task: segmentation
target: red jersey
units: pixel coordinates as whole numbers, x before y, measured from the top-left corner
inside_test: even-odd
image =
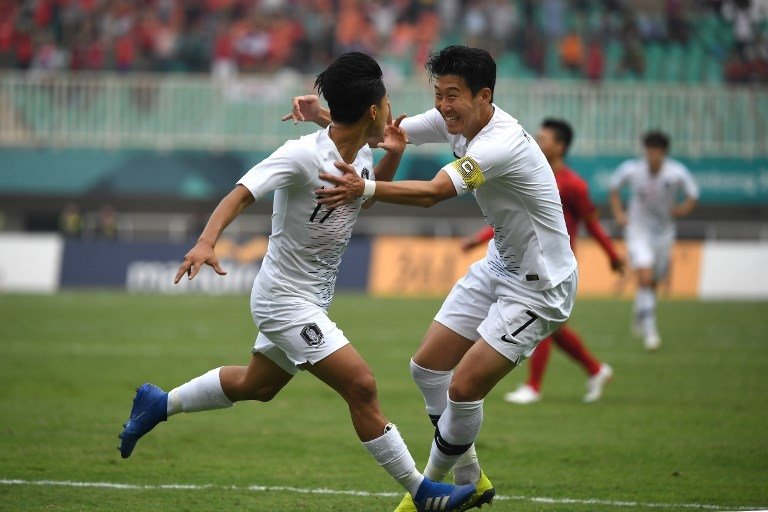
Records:
[[[570,239],[571,248],[575,253],[575,246],[579,223],[583,221],[587,230],[601,246],[612,261],[617,261],[619,258],[610,239],[600,225],[597,214],[597,209],[590,198],[586,181],[570,168],[563,166],[555,175],[563,209],[566,226]],[[493,229],[488,225],[476,235],[477,241],[487,241],[493,238]]]

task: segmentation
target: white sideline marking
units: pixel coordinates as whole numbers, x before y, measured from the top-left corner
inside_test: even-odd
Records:
[[[403,493],[389,492],[380,492],[376,493],[365,491],[326,489],[328,488],[301,488],[286,486],[266,486],[260,485],[238,486],[226,486],[211,484],[156,484],[152,485],[105,482],[87,482],[44,480],[0,479],[0,485],[58,486],[63,487],[119,489],[124,490],[202,490],[209,489],[242,490],[261,492],[285,492],[303,494],[311,494],[356,496],[400,497]],[[651,503],[632,501],[619,501],[611,500],[514,496],[496,495],[495,500],[529,501],[538,503],[557,504],[600,505],[618,507],[673,508],[684,508],[710,510],[756,511],[755,507],[713,505],[709,504],[685,503]],[[768,507],[756,507],[763,510]]]

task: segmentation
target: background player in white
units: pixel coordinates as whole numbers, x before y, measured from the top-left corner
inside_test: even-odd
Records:
[[[674,219],[688,215],[695,207],[699,193],[697,185],[687,168],[682,163],[667,157],[671,141],[665,133],[653,130],[643,135],[645,157],[626,161],[619,166],[610,179],[610,203],[616,223],[625,228],[625,238],[632,266],[637,275],[637,290],[634,305],[633,327],[636,334],[642,336],[647,350],[656,351],[661,344],[655,317],[657,283],[665,277],[669,268],[670,252],[676,236]],[[620,189],[626,185],[629,189],[629,204],[626,212],[621,201]]]
[[[411,363],[411,372],[424,397],[428,414],[437,428],[425,476],[442,480],[453,467],[456,482],[478,483],[470,507],[490,502],[496,492],[488,479],[481,471],[473,445],[483,420],[483,399],[503,377],[530,355],[538,344],[568,319],[574,302],[577,282],[576,261],[570,246],[554,174],[534,139],[511,116],[492,103],[497,66],[486,50],[453,45],[431,55],[426,66],[434,81],[435,108],[400,123],[412,144],[447,142],[458,159],[442,168],[431,181],[368,182],[357,176],[347,164],[337,164],[345,176],[325,178],[337,185],[317,192],[328,207],[339,207],[372,191],[375,200],[426,207],[467,192],[473,193],[495,235],[485,258],[472,265],[466,276],[456,283],[427,332]],[[314,97],[296,97],[292,114],[285,117],[325,124],[328,116]],[[405,496],[397,511],[415,510],[409,495]]]
[[[185,273],[192,280],[204,264],[210,265],[218,274],[224,274],[213,249],[221,233],[246,206],[274,191],[273,225],[266,256],[253,285],[250,306],[259,331],[249,366],[227,366],[215,369],[166,393],[149,383],[138,388],[129,419],[121,436],[121,456],[129,457],[138,439],[172,414],[226,408],[241,400],[269,401],[303,368],[338,392],[347,402],[356,432],[366,449],[414,498],[419,510],[458,510],[476,490],[474,484],[459,487],[430,481],[416,470],[415,463],[397,429],[381,414],[372,371],[326,312],[332,298],[340,257],[347,247],[363,198],[330,209],[319,204],[314,191],[328,184],[319,176],[336,173],[334,162],[345,161],[350,171],[371,180],[372,154],[366,143],[369,138],[386,136],[380,146],[392,152],[376,169],[391,179],[406,143],[396,123],[384,125],[391,116],[380,67],[371,57],[360,53],[345,53],[318,76],[315,85],[330,105],[332,122],[328,128],[287,143],[249,171],[216,208],[194,248],[189,251],[175,278],[176,284]]]

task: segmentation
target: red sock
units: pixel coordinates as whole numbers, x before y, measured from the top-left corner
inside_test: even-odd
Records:
[[[532,355],[529,361],[529,378],[527,384],[537,392],[540,391],[541,384],[551,351],[551,344],[552,338],[547,338],[539,344]]]
[[[594,375],[599,372],[600,364],[588,350],[578,335],[572,330],[566,326],[561,326],[552,336],[559,347],[575,360],[582,365],[589,375]]]

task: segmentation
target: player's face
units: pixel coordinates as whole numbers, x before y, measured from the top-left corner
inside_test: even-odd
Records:
[[[380,136],[384,135],[387,120],[391,113],[391,109],[389,101],[388,95],[385,95],[377,106],[376,111],[376,116],[373,122],[373,132],[371,136]]]
[[[489,120],[483,118],[488,113],[483,111],[483,107],[488,105],[490,96],[490,89],[481,90],[475,97],[462,78],[454,75],[445,75],[436,78],[434,83],[435,97],[435,106],[444,119],[449,134],[460,134],[471,140]]]
[[[561,156],[562,150],[562,144],[558,142],[553,131],[547,128],[540,128],[540,129],[536,136],[537,142],[548,161],[552,161],[555,158]]]
[[[661,167],[666,157],[666,152],[664,149],[655,147],[645,147],[645,154],[650,168],[653,172],[657,172]]]

